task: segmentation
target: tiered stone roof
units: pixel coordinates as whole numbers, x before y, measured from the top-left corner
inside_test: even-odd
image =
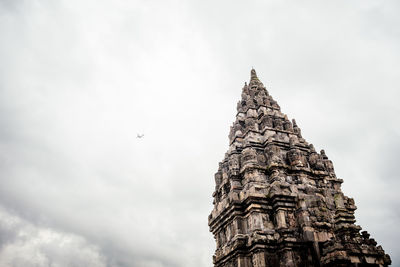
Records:
[[[390,266],[390,258],[369,234],[365,231],[360,234],[361,227],[355,224],[354,212],[356,208],[353,199],[345,196],[341,190],[342,180],[336,177],[333,165],[323,150],[319,153],[302,137],[300,129],[294,120],[290,121],[270,94],[252,68],[250,83],[243,86],[241,98],[237,105],[237,115],[229,134],[229,149],[222,161],[215,176],[214,208],[209,217],[210,230],[214,235],[217,246],[214,257],[214,266],[241,266],[248,267],[281,266]]]

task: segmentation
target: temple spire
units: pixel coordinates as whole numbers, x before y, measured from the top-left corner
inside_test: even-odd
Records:
[[[390,258],[367,232],[360,232],[361,227],[356,225],[354,213],[356,207],[353,199],[345,196],[341,190],[342,179],[337,179],[332,162],[322,149],[318,154],[313,145],[306,142],[295,120],[291,122],[257,77],[256,71],[252,67],[250,82],[243,87],[240,100],[237,105],[237,114],[229,134],[229,148],[214,177],[216,186],[213,195],[214,208],[208,218],[210,229],[216,241],[216,250],[213,259],[214,267],[244,266],[249,267],[278,267],[282,266],[295,267],[305,266],[312,267],[358,266],[369,267],[387,267],[391,262]]]
[[[251,71],[251,75],[250,82],[253,81],[259,81],[258,77],[257,76],[256,72],[254,68],[252,68]]]

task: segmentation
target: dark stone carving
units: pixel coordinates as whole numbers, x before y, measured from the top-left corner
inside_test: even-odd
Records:
[[[272,117],[268,116],[264,116],[261,121],[261,124],[263,128],[266,127],[271,127],[269,128],[273,127],[273,122]]]
[[[355,224],[354,212],[356,207],[353,199],[345,196],[341,190],[342,180],[336,178],[332,161],[328,159],[323,149],[319,155],[312,145],[307,146],[294,119],[292,125],[285,115],[281,113],[279,106],[268,94],[253,69],[250,82],[243,87],[242,101],[238,105],[238,112],[245,111],[256,104],[260,105],[261,101],[269,107],[262,112],[249,112],[239,114],[229,134],[230,139],[235,138],[235,142],[231,142],[229,150],[215,175],[214,209],[209,217],[209,227],[215,238],[217,247],[213,259],[214,267],[298,267],[302,266],[315,267],[343,267],[348,266],[357,267],[384,267],[391,264],[390,258],[370,235]],[[258,129],[258,122],[265,131],[254,134],[265,135],[260,140],[267,139],[265,143],[255,142],[252,133],[236,138],[250,129]]]
[[[310,153],[308,162],[309,160],[310,167],[316,170],[323,171],[325,170],[325,166],[323,161],[322,156],[317,154],[313,145],[311,143],[309,147],[310,149]]]
[[[252,118],[246,118],[245,120],[246,130],[251,130],[255,131],[256,129],[256,121]]]
[[[283,164],[283,161],[280,148],[272,143],[268,143],[265,149],[265,153],[268,166],[269,165]]]
[[[289,120],[285,120],[283,124],[283,126],[284,130],[289,131],[291,131],[292,133],[293,129],[291,122]]]
[[[296,167],[303,167],[305,166],[304,157],[301,152],[298,148],[296,148],[294,139],[292,137],[290,140],[290,149],[287,154],[288,160],[290,165]]]
[[[282,121],[280,118],[275,118],[274,121],[274,128],[276,128],[278,130],[283,130],[283,126]]]
[[[302,130],[298,127],[296,122],[294,118],[292,121],[293,125],[293,130],[296,135],[300,138],[302,138],[301,131]]]
[[[264,104],[263,98],[260,96],[256,98],[257,107],[258,106],[260,106]]]
[[[222,174],[220,171],[215,174],[215,179],[216,187],[219,187],[221,185],[222,181]]]
[[[257,162],[257,153],[255,149],[251,147],[246,147],[242,152],[242,165],[245,165],[247,163],[253,163]]]
[[[270,101],[268,97],[267,97],[263,99],[264,101],[264,105],[267,106],[271,106],[271,105]]]
[[[239,156],[238,154],[234,154],[230,156],[228,162],[229,174],[230,176],[234,176],[239,174],[240,166],[239,160]]]
[[[326,169],[330,174],[335,175],[334,172],[334,167],[332,161],[328,159],[328,157],[326,155],[324,150],[320,150],[322,151],[320,152],[323,159],[324,164]]]

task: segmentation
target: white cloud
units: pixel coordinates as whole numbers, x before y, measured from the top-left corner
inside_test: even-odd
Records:
[[[74,234],[57,231],[53,229],[34,225],[29,222],[24,220],[17,216],[9,213],[4,208],[0,208],[0,232],[2,236],[2,243],[0,249],[0,266],[5,267],[45,267],[52,266],[56,267],[71,266],[105,267],[106,263],[97,246],[91,244],[81,236]]]
[[[319,148],[325,148],[344,184],[345,193],[356,200],[358,207],[357,219],[398,263],[398,251],[392,233],[400,220],[394,211],[398,205],[395,156],[400,134],[399,109],[399,62],[398,5],[396,1],[338,1],[332,2],[308,1],[304,3],[273,1],[109,1],[0,1],[0,33],[4,41],[0,44],[0,203],[7,208],[18,212],[27,224],[47,226],[77,236],[74,242],[80,244],[79,236],[102,251],[108,266],[211,266],[214,242],[207,226],[207,218],[212,206],[213,174],[228,147],[227,137],[244,81],[248,80],[251,66],[256,68],[261,79],[289,117],[296,117],[305,138]],[[31,250],[45,261],[49,249],[65,237],[63,233],[49,239],[44,229],[32,231],[32,238],[23,243],[15,243],[11,250]],[[46,237],[51,244],[32,247],[31,243]],[[144,139],[136,139],[136,133],[145,133]],[[381,217],[385,218],[385,227],[381,227]],[[5,231],[12,237],[16,230]]]

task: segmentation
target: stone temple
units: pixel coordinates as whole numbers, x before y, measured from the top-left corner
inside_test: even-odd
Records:
[[[323,150],[318,154],[312,145],[303,138],[300,129],[294,120],[289,121],[286,115],[282,113],[278,104],[269,94],[253,68],[249,84],[243,87],[241,99],[237,105],[237,114],[229,135],[229,148],[215,175],[214,209],[209,216],[209,227],[216,241],[216,250],[213,258],[214,266],[241,267],[286,266],[290,267],[305,266],[387,266],[391,264],[390,258],[371,236],[365,230],[360,233],[361,227],[355,224],[354,214],[356,207],[353,199],[344,195],[341,190],[342,179],[336,177],[332,162]]]

